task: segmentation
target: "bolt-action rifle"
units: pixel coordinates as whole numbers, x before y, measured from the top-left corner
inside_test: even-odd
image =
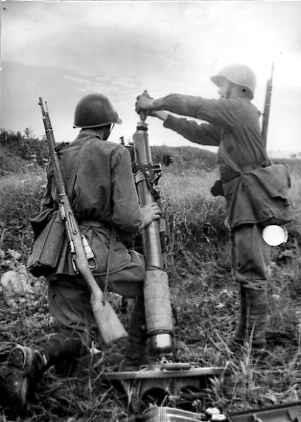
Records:
[[[41,96],[38,101],[41,109],[44,127],[48,144],[50,158],[54,171],[54,176],[57,192],[59,211],[62,221],[64,221],[72,259],[75,269],[79,272],[86,282],[91,292],[90,300],[93,313],[97,326],[104,342],[107,344],[126,336],[128,336],[124,328],[110,304],[106,301],[103,293],[96,281],[90,268],[83,243],[83,239],[77,222],[75,218],[66,192],[63,178],[58,158],[55,147],[55,140],[49,115],[47,105],[44,106]]]
[[[264,141],[264,144],[266,148],[267,141],[267,137],[269,121],[271,105],[272,94],[273,86],[273,82],[274,64],[272,64],[271,74],[270,77],[267,82],[266,89],[264,108],[262,120],[262,127],[261,134]]]

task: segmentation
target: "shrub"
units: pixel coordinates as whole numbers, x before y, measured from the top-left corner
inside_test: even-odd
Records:
[[[20,251],[24,257],[27,255],[32,241],[32,235],[29,218],[38,212],[44,181],[44,177],[41,171],[37,172],[22,174],[17,174],[3,178],[0,184],[0,217],[1,243],[0,247],[14,249]]]
[[[16,157],[16,159],[32,160],[33,156],[39,166],[44,166],[44,159],[47,159],[48,155],[48,148],[46,140],[37,138],[32,135],[30,136],[30,132],[26,132],[28,135],[23,135],[19,132],[8,131],[1,128],[0,133],[0,145],[6,149],[9,153]],[[0,168],[2,167],[0,161]]]

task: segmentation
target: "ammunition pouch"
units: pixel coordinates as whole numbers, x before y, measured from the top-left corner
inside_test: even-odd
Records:
[[[58,264],[65,238],[65,226],[59,215],[58,211],[55,211],[46,225],[36,238],[33,245],[31,253],[27,261],[27,267],[30,273],[36,276],[46,276],[54,272]]]
[[[216,180],[214,184],[211,188],[210,191],[211,193],[214,197],[219,196],[224,196],[224,193],[222,181],[219,179],[220,180]]]

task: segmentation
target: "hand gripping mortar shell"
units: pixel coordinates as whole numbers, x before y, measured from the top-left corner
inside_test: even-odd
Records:
[[[147,334],[150,339],[150,344],[153,350],[159,353],[163,353],[171,351],[173,347],[172,334],[173,330],[172,317],[172,313],[168,280],[167,274],[164,270],[163,256],[162,252],[160,236],[160,221],[154,221],[142,232],[143,247],[146,264],[146,275],[144,283],[145,314],[146,320]],[[148,139],[148,128],[145,122],[146,117],[140,112],[140,120],[137,125],[136,131],[133,136],[134,151],[136,168],[135,176],[136,184],[140,205],[143,206],[156,202],[159,198],[159,193],[154,187],[158,181],[161,172],[160,168],[152,163],[151,151]]]

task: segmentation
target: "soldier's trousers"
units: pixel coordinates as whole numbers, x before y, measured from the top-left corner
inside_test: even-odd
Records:
[[[262,229],[254,224],[240,226],[232,231],[232,265],[234,273],[234,277],[237,282],[241,283],[246,287],[256,289],[265,288],[268,277],[269,279],[268,268],[270,257],[270,248],[264,241],[262,237]]]
[[[84,339],[88,341],[91,329],[95,328],[95,324],[90,303],[90,293],[84,280],[80,276],[67,276],[51,278],[48,281],[48,298],[49,310],[57,325],[81,333]],[[95,275],[95,279],[103,290],[107,287],[109,291],[120,294],[125,297],[132,298],[138,297],[143,295],[143,283],[145,271],[144,266],[144,260],[142,256],[134,251],[130,251],[131,255],[131,260],[129,264],[121,270],[117,272],[109,273],[108,286],[105,286],[106,281],[104,276],[99,276]]]

